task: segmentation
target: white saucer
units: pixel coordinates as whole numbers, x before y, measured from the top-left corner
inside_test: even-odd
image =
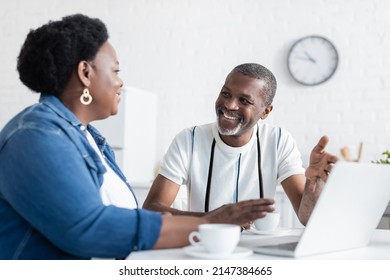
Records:
[[[247,230],[247,232],[260,235],[279,235],[290,232],[292,230],[289,228],[284,228],[280,227],[273,231],[264,231],[258,230],[254,228],[251,228]]]
[[[248,248],[240,247],[236,247],[232,254],[213,254],[209,253],[201,246],[195,246],[191,245],[183,248],[185,253],[186,254],[193,257],[205,259],[231,259],[242,258],[247,257],[253,254],[253,250],[252,250]]]

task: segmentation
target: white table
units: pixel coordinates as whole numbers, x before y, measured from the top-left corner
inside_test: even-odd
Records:
[[[309,257],[301,258],[300,259],[334,260],[390,260],[390,230],[376,229],[368,246],[362,248],[318,255],[314,255]],[[185,260],[196,259],[193,257],[186,255],[182,248],[176,249],[169,249],[153,250],[134,252],[126,258],[130,260]],[[264,244],[268,240],[274,236],[257,235],[244,232],[241,236],[239,246],[253,248],[260,243]],[[257,259],[275,260],[290,259],[292,258],[279,257],[259,254],[254,254],[244,259],[252,260]],[[299,235],[302,229],[297,229],[285,234],[286,235]]]

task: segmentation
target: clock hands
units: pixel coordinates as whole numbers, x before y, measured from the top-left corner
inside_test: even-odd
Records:
[[[314,63],[316,63],[316,60],[311,57],[307,52],[308,51],[304,51],[304,53],[308,60],[309,60]]]
[[[316,63],[316,60],[309,55],[305,50],[304,52],[304,56],[295,56],[296,59],[304,60],[309,61],[313,63]]]

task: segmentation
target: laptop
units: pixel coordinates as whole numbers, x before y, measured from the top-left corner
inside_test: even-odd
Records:
[[[283,256],[298,257],[339,251],[363,247],[367,245],[383,214],[390,200],[390,165],[369,163],[340,162],[335,164],[305,228],[301,236],[281,236],[272,239],[272,244],[268,240],[267,244],[257,246],[253,249],[255,253]]]

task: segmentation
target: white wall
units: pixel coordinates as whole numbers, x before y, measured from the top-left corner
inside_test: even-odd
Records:
[[[141,0],[137,1],[121,0],[67,0],[1,1],[0,18],[1,43],[0,48],[0,128],[23,107],[36,101],[38,96],[32,94],[19,82],[16,70],[16,57],[29,29],[71,13],[79,12],[102,19],[108,26],[112,44],[116,47],[122,68],[121,75],[126,84],[157,93],[159,102],[157,158],[161,158],[175,134],[185,127],[214,120],[214,101],[228,72],[236,65],[245,62],[258,62],[270,68],[277,77],[279,84],[273,111],[268,121],[286,128],[292,132],[305,159],[313,145],[322,134],[330,135],[329,151],[338,154],[340,146],[349,145],[355,154],[360,141],[364,141],[363,160],[367,161],[378,158],[383,150],[390,149],[390,125],[388,111],[390,84],[390,1],[376,0],[367,1],[295,0],[240,0]],[[329,38],[336,44],[340,57],[340,64],[335,76],[324,85],[309,87],[300,86],[291,79],[286,68],[286,55],[291,44],[300,37],[312,34],[318,34]],[[148,105],[140,103],[133,106],[143,106],[148,115]]]

